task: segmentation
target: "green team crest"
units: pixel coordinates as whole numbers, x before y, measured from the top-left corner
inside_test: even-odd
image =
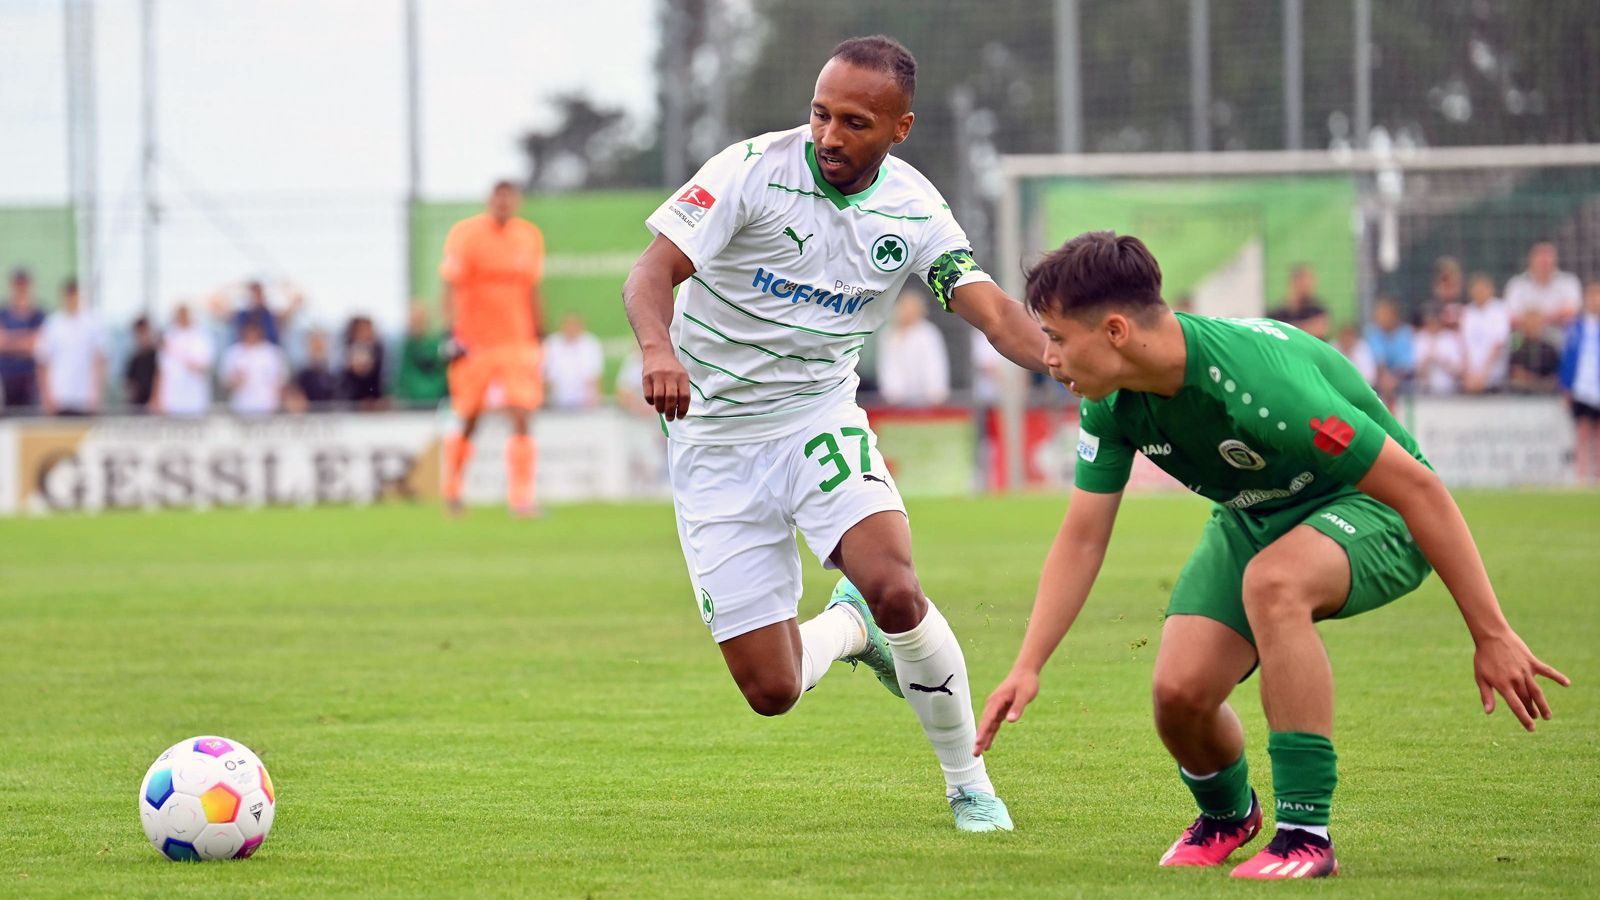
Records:
[[[874,266],[882,272],[893,272],[904,266],[909,256],[909,252],[904,238],[894,234],[886,234],[879,237],[872,246],[870,256]]]
[[[700,610],[702,618],[705,624],[709,625],[714,621],[715,613],[713,601],[708,591],[702,589],[700,600]]]

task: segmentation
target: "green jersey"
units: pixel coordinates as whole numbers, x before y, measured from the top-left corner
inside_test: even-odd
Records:
[[[1291,326],[1264,319],[1221,319],[1177,313],[1188,352],[1183,386],[1172,397],[1122,390],[1082,405],[1075,484],[1096,494],[1121,491],[1128,480],[1136,450],[1191,490],[1226,507],[1259,516],[1346,491],[1368,473],[1388,437],[1426,464],[1413,437],[1398,423],[1356,369],[1335,348]]]

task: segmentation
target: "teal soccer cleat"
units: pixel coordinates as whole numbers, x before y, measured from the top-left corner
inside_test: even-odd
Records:
[[[862,652],[846,658],[853,668],[859,663],[865,663],[883,685],[895,696],[903,699],[904,695],[898,684],[894,662],[885,636],[875,622],[868,606],[861,594],[847,578],[841,577],[837,583],[825,610],[841,604],[846,604],[854,608],[865,623],[867,635],[866,647]]]
[[[964,832],[976,833],[998,831],[1012,831],[1014,827],[1005,803],[993,794],[975,791],[971,792],[958,788],[956,797],[949,799],[957,829]]]

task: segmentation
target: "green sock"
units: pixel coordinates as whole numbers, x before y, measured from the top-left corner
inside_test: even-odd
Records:
[[[1267,750],[1271,760],[1277,822],[1326,826],[1329,821],[1332,797],[1337,781],[1336,757],[1331,740],[1323,735],[1303,732],[1270,732]]]
[[[1208,818],[1224,820],[1239,820],[1248,815],[1251,807],[1251,792],[1248,780],[1248,768],[1245,757],[1242,753],[1237,761],[1213,775],[1198,779],[1179,767],[1180,777],[1194,796],[1202,814]]]

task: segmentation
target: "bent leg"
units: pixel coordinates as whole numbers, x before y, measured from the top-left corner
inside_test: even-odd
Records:
[[[847,530],[831,558],[863,594],[889,644],[900,688],[919,719],[939,761],[946,782],[947,796],[954,798],[969,792],[995,794],[982,757],[971,756],[976,734],[967,669],[959,641],[938,609],[924,597],[911,560],[911,534],[906,516],[896,510],[871,514]]]
[[[669,442],[670,473],[677,529],[690,578],[694,609],[718,644],[732,676],[753,709],[763,715],[778,715],[792,708],[802,692],[801,632],[795,621],[803,575],[793,532],[781,504],[763,485],[760,477],[767,449],[762,445],[692,445]]]
[[[1344,548],[1331,537],[1307,525],[1298,525],[1264,549],[1246,569],[1243,585],[1244,602],[1261,659],[1261,697],[1270,729],[1268,748],[1272,760],[1275,803],[1279,828],[1302,826],[1325,834],[1337,779],[1337,762],[1331,739],[1333,720],[1333,678],[1327,654],[1313,621],[1331,616],[1343,609],[1351,589],[1350,561]]]
[[[1255,636],[1261,664],[1261,695],[1269,726],[1275,731],[1311,732],[1331,737],[1333,715],[1333,678],[1326,651],[1313,621],[1332,616],[1343,607],[1351,589],[1350,564],[1344,548],[1328,536],[1309,526],[1300,524],[1265,548],[1246,568],[1243,580],[1243,605]]]
[[[507,495],[508,505],[515,515],[533,515],[537,513],[535,497],[535,470],[537,451],[535,441],[529,433],[530,410],[514,407],[509,410],[513,433],[506,443],[505,460],[507,471]]]
[[[731,674],[752,709],[762,716],[778,716],[793,708],[803,692],[801,666],[802,646],[800,632],[793,618],[727,639],[718,645]]]
[[[1173,615],[1166,618],[1154,670],[1152,694],[1156,727],[1162,741],[1178,764],[1189,773],[1201,776],[1217,772],[1241,759],[1244,749],[1244,735],[1238,717],[1226,701],[1237,683],[1249,674],[1256,663],[1256,649],[1235,630],[1215,620],[1197,615]]]

